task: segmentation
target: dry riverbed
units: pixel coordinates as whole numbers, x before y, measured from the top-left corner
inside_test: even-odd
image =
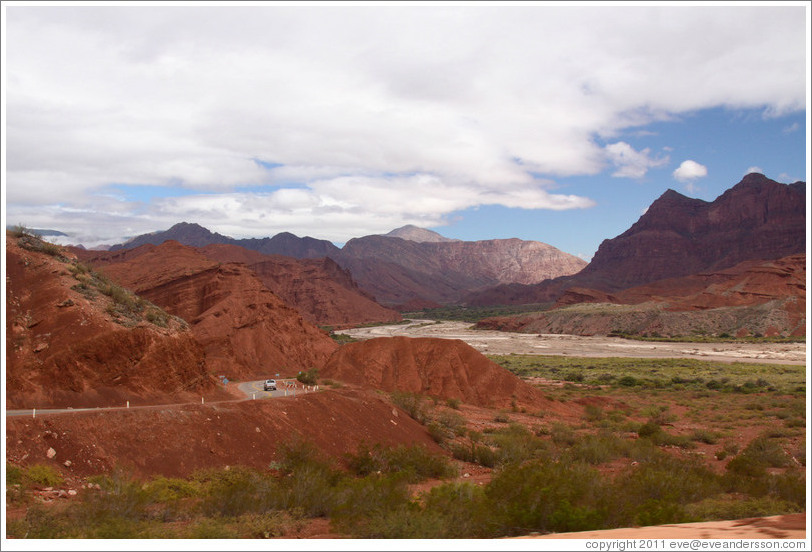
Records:
[[[470,323],[453,321],[437,322],[426,320],[414,320],[409,323],[342,330],[338,332],[359,339],[400,336],[460,339],[485,354],[501,355],[512,354],[565,355],[577,357],[689,358],[727,362],[750,362],[804,365],[806,361],[806,343],[706,343],[650,342],[611,337],[562,335],[556,334],[529,334],[473,329]]]

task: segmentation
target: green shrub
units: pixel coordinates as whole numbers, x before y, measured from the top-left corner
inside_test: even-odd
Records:
[[[6,486],[17,485],[21,485],[23,482],[23,471],[20,467],[10,464],[6,462]]]
[[[466,420],[460,413],[446,410],[442,410],[434,416],[434,421],[446,428],[454,435],[461,435],[465,433]]]
[[[422,496],[424,504],[424,514],[442,520],[442,530],[432,538],[488,538],[496,536],[496,528],[491,519],[489,503],[483,488],[468,482],[452,482],[433,488]]]
[[[37,464],[30,466],[23,471],[23,476],[26,481],[32,484],[44,487],[53,487],[61,485],[64,481],[62,475],[49,465]]]
[[[448,398],[446,401],[446,405],[450,408],[457,410],[460,408],[461,400],[457,398]]]
[[[363,476],[378,472],[385,473],[401,473],[411,482],[417,482],[429,478],[443,478],[455,475],[456,471],[445,456],[431,453],[423,446],[419,445],[390,447],[386,448],[378,444],[371,448],[362,443],[355,455],[347,455],[348,465],[351,472]]]
[[[552,440],[555,444],[569,446],[574,445],[577,440],[577,436],[573,428],[565,424],[558,422],[554,422],[550,429]]]
[[[501,465],[513,463],[520,463],[535,458],[548,457],[548,444],[543,440],[537,437],[522,425],[514,423],[505,428],[500,429],[490,435],[487,440],[489,444],[496,447],[495,461],[497,465]]]
[[[746,448],[738,455],[728,462],[726,469],[742,475],[753,476],[758,476],[766,473],[766,468],[771,467],[785,467],[790,465],[790,460],[779,444],[774,441],[762,436],[757,438],[750,442]]]
[[[187,530],[187,538],[194,539],[232,539],[240,537],[223,519],[202,518],[194,522]]]
[[[306,385],[316,385],[318,381],[318,369],[312,368],[304,372],[299,372],[297,376],[297,380],[302,383]]]
[[[568,450],[568,454],[575,460],[594,465],[605,463],[628,455],[632,445],[629,441],[608,433],[602,433],[597,435],[586,435],[576,441],[576,443]]]
[[[493,468],[497,463],[499,454],[488,446],[471,441],[470,445],[458,443],[453,443],[450,448],[453,457],[466,462],[476,463],[483,466]]]
[[[707,430],[701,429],[697,429],[692,432],[691,437],[692,440],[700,442],[707,444],[716,444],[718,441],[718,436],[713,432]]]
[[[741,519],[752,517],[758,517],[792,513],[800,511],[799,506],[788,501],[768,496],[755,498],[750,496],[745,498],[735,495],[718,495],[720,496],[706,499],[686,506],[686,512],[694,521],[723,520]]]
[[[493,520],[500,534],[525,534],[531,532],[546,532],[577,531],[602,527],[606,516],[605,481],[597,471],[581,464],[540,462],[536,461],[500,470],[494,477],[485,490]]]
[[[409,490],[406,484],[408,479],[399,473],[382,475],[372,474],[360,479],[347,478],[340,481],[332,491],[333,505],[330,512],[331,518],[336,525],[347,528],[357,523],[362,519],[384,512],[395,510],[409,502]]]
[[[420,423],[426,423],[429,419],[428,410],[423,397],[419,394],[399,391],[396,391],[391,394],[391,399],[394,404],[403,410],[411,417]]]

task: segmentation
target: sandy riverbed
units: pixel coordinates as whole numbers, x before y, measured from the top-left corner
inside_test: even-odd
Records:
[[[484,354],[511,354],[566,355],[577,357],[693,358],[730,362],[752,362],[802,365],[806,363],[806,343],[773,344],[769,343],[677,343],[640,341],[610,337],[592,337],[552,334],[528,334],[472,329],[470,322],[436,322],[423,320],[416,320],[406,324],[381,326],[343,330],[339,332],[360,339],[397,336],[446,338],[463,340]]]

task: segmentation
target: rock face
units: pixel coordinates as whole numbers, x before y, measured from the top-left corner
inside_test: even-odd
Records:
[[[381,304],[394,306],[417,301],[426,301],[442,304],[454,303],[470,292],[503,283],[529,284],[578,272],[586,265],[584,261],[544,243],[516,239],[442,242],[419,242],[383,236],[368,236],[347,241],[337,261],[349,269],[360,286],[371,293]]]
[[[6,360],[7,408],[25,408],[121,406],[128,400],[135,404],[151,404],[199,399],[201,394],[216,398],[218,394],[216,383],[208,374],[203,350],[189,330],[170,318],[165,328],[143,320],[128,327],[116,322],[110,311],[114,305],[111,298],[96,291],[82,292],[74,275],[75,266],[57,257],[19,247],[13,237],[7,235]]]
[[[805,208],[806,199],[804,183],[788,185],[778,183],[758,173],[752,173],[712,202],[688,198],[672,190],[666,191],[630,229],[615,238],[602,243],[590,264],[576,278],[583,285],[607,291],[623,289],[663,279],[730,267],[744,261],[773,259],[804,252],[806,231]]]
[[[225,375],[231,379],[263,378],[278,373],[284,376],[296,375],[298,371],[319,368],[337,347],[336,343],[323,331],[302,319],[298,312],[287,305],[266,287],[254,273],[244,265],[235,263],[219,263],[191,248],[172,241],[150,249],[133,259],[104,266],[104,272],[116,282],[189,322],[195,339],[204,347],[208,369],[216,375]]]
[[[546,399],[540,391],[489,360],[475,349],[462,341],[436,338],[383,337],[343,345],[330,359],[321,372],[321,376],[387,391],[404,391],[441,398],[458,399],[466,403],[479,406],[505,407],[514,402],[535,409],[555,410],[559,406]]]
[[[805,252],[806,226],[806,185],[802,181],[787,185],[775,182],[758,173],[752,173],[712,202],[688,198],[672,190],[665,192],[631,228],[615,238],[604,241],[589,265],[576,274],[529,286],[517,284],[502,285],[466,296],[462,302],[473,305],[540,303],[557,300],[566,289],[579,287],[611,293],[664,279],[728,268],[747,260],[770,260]]]

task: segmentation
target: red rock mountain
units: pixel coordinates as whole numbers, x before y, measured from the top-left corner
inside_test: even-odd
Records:
[[[278,373],[284,376],[296,375],[298,371],[319,368],[338,345],[323,331],[304,320],[297,311],[287,305],[264,285],[260,279],[245,265],[236,263],[220,263],[189,247],[170,241],[158,246],[143,246],[145,252],[131,259],[105,265],[102,270],[113,280],[188,322],[196,339],[205,349],[207,366],[213,373],[231,378],[262,378]]]
[[[197,224],[179,223],[168,230],[136,237],[126,243],[110,247],[111,252],[147,244],[159,244],[169,240],[198,247],[210,244],[231,244],[269,255],[282,255],[301,259],[329,257],[348,270],[360,289],[382,305],[394,308],[418,305],[428,306],[452,303],[473,291],[505,283],[533,284],[550,278],[576,273],[586,265],[584,261],[544,243],[514,239],[467,242],[445,238],[435,232],[408,226],[394,230],[387,235],[375,235],[351,240],[340,249],[328,241],[282,233],[271,238],[253,239],[233,239],[211,232]]]
[[[672,190],[665,192],[634,225],[617,237],[603,242],[591,262],[579,273],[530,286],[514,284],[500,286],[467,296],[462,302],[473,305],[540,303],[556,300],[565,290],[576,287],[613,292],[665,279],[727,268],[748,260],[770,260],[805,252],[806,226],[806,184],[800,181],[786,186],[757,173],[752,173],[712,202],[688,198]]]
[[[463,341],[434,338],[382,337],[343,345],[330,359],[321,372],[321,376],[387,391],[402,391],[448,399],[457,399],[474,406],[507,407],[514,403],[527,406],[536,411],[541,409],[552,411],[565,407],[545,398],[540,390],[528,384],[493,362]]]
[[[663,279],[730,267],[744,261],[772,259],[805,252],[806,221],[805,217],[806,197],[803,182],[792,185],[780,184],[758,173],[749,173],[742,181],[710,203],[686,197],[672,190],[666,191],[630,229],[615,238],[602,243],[592,261],[577,277],[582,282],[593,282],[592,287],[605,290],[622,289]]]
[[[123,406],[129,399],[134,405],[200,400],[201,395],[217,398],[222,393],[208,373],[203,349],[184,325],[170,317],[163,328],[144,319],[123,322],[114,314],[115,305],[111,297],[82,284],[85,275],[68,259],[20,247],[18,238],[8,234],[6,240],[6,274],[7,278],[6,319],[6,408],[25,408]],[[36,241],[25,242],[36,247]]]

